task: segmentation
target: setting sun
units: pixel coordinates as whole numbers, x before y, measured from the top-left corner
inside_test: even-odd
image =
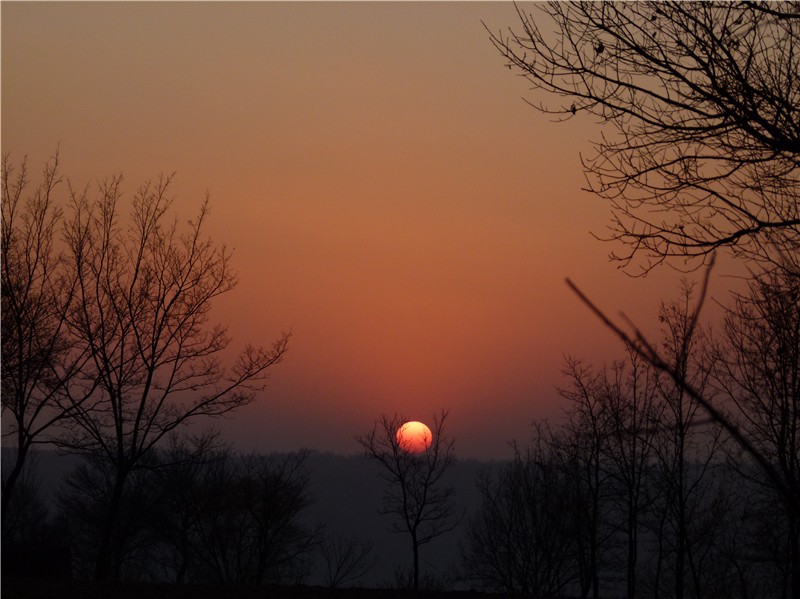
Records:
[[[421,422],[417,421],[409,421],[402,425],[398,430],[396,436],[398,443],[403,450],[410,453],[419,453],[423,452],[430,446],[432,439],[432,433],[428,426]]]

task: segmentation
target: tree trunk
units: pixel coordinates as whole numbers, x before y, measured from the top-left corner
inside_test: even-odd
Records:
[[[416,534],[412,532],[413,556],[413,574],[414,578],[413,583],[413,588],[415,591],[419,590],[419,543],[418,545]]]
[[[686,542],[687,538],[685,484],[684,485],[685,470],[684,447],[684,436],[681,431],[679,440],[678,457],[678,486],[677,499],[678,503],[677,524],[678,537],[677,539],[675,573],[675,598],[680,599],[684,598],[685,576]]]
[[[790,515],[789,535],[790,553],[790,562],[789,566],[791,574],[791,595],[792,599],[800,599],[800,515],[794,513]]]
[[[666,518],[667,508],[668,507],[664,506],[661,519],[659,520],[658,539],[658,552],[656,568],[654,579],[654,599],[660,599],[661,593],[661,578],[664,556],[664,530]]]
[[[592,595],[593,599],[599,599],[599,580],[597,531],[593,529],[592,534],[592,541],[590,549],[591,563],[591,573]]]
[[[117,524],[124,487],[127,477],[127,471],[118,470],[116,476],[104,524],[95,566],[94,579],[100,581],[108,580],[112,572],[112,554],[114,553],[115,537],[117,530]],[[115,572],[116,576],[120,572]]]
[[[627,595],[628,599],[635,599],[636,595],[636,568],[638,553],[638,516],[635,504],[631,503],[629,507],[628,536],[627,582]],[[633,502],[637,499],[630,499],[629,501]]]
[[[685,538],[684,534],[685,528],[683,517],[684,515],[682,498],[679,498],[680,503],[678,507],[678,533],[675,563],[675,599],[683,599],[684,591],[684,582]]]
[[[2,485],[2,505],[0,509],[0,518],[5,522],[14,488],[17,481],[22,472],[28,450],[24,443],[20,443],[18,446],[14,465]]]
[[[600,484],[598,470],[599,472],[599,465],[595,463],[594,482],[595,488],[592,495],[592,519],[590,552],[591,566],[592,598],[599,599],[599,525],[600,511],[599,492]]]

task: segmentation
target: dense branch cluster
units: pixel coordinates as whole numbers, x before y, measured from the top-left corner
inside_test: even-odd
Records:
[[[727,312],[721,333],[697,324],[690,285],[678,301],[662,305],[658,361],[629,343],[625,358],[598,369],[568,357],[564,372],[570,384],[559,391],[567,402],[566,417],[560,426],[539,425],[530,447],[516,452],[514,461],[480,482],[483,503],[470,523],[464,557],[467,576],[490,589],[533,596],[724,597],[799,597],[800,593],[800,311],[797,300],[798,278],[772,272],[753,281],[747,294],[737,298]],[[708,418],[707,398],[713,398],[726,419]]]
[[[198,416],[222,416],[252,401],[263,385],[269,369],[282,360],[287,349],[288,333],[266,347],[247,346],[227,367],[223,362],[231,342],[224,327],[208,322],[213,300],[235,288],[236,279],[226,247],[207,238],[205,230],[210,205],[207,197],[195,218],[182,227],[170,213],[172,202],[169,192],[171,176],[144,185],[129,199],[123,199],[121,175],[80,190],[67,185],[66,199],[56,197],[60,182],[57,154],[44,168],[41,184],[28,196],[28,173],[24,160],[17,173],[8,156],[3,156],[2,241],[2,359],[3,413],[11,419],[6,429],[15,441],[15,464],[3,478],[3,510],[4,516],[33,444],[48,442],[111,464],[115,479],[102,533],[95,577],[108,577],[110,550],[117,527],[118,511],[129,479],[137,469],[147,468],[153,453],[169,434]]]
[[[533,15],[518,9],[522,27],[521,33],[495,34],[491,39],[512,67],[538,88],[562,100],[531,102],[540,110],[562,120],[587,113],[599,121],[602,134],[594,143],[593,155],[582,158],[591,191],[610,201],[613,215],[607,238],[622,242],[612,256],[627,266],[638,255],[644,272],[667,259],[682,257],[692,267],[721,245],[752,258],[776,263],[800,247],[800,57],[800,3],[640,2],[632,3],[552,2],[536,7]]]
[[[201,236],[208,214],[208,198],[186,232],[180,232],[176,221],[166,221],[171,202],[167,193],[171,178],[162,178],[155,184],[145,184],[133,198],[131,222],[127,227],[120,223],[121,180],[117,177],[100,185],[100,199],[91,203],[85,192],[73,195],[73,210],[65,228],[69,252],[69,275],[78,285],[76,301],[66,320],[71,333],[91,350],[92,360],[83,377],[104,392],[75,408],[78,437],[65,441],[73,447],[98,449],[114,454],[116,442],[107,440],[102,431],[125,437],[131,457],[148,450],[154,443],[190,417],[221,415],[249,402],[261,385],[264,371],[279,360],[285,351],[286,337],[279,340],[271,349],[247,347],[228,371],[221,364],[221,354],[231,343],[223,327],[207,323],[213,300],[236,287],[227,249]]]
[[[679,401],[664,403],[673,412],[675,440],[691,434],[696,412],[703,414],[747,459],[746,478],[767,489],[782,507],[784,586],[774,592],[800,598],[800,445],[800,401],[796,286],[800,271],[800,2],[775,2],[746,1],[738,2],[550,2],[536,6],[532,15],[518,8],[521,30],[490,37],[509,65],[549,97],[531,103],[559,121],[590,114],[601,128],[592,155],[581,158],[591,191],[609,202],[612,214],[606,239],[617,243],[611,257],[640,275],[665,262],[691,269],[707,263],[706,278],[697,309],[686,305],[660,317],[671,326],[667,342],[653,343],[635,325],[619,326],[568,281],[581,300],[624,342],[629,352],[672,386]],[[691,342],[700,333],[699,316],[717,249],[729,248],[751,272],[750,295],[735,298],[725,320],[723,342],[702,358],[709,365],[693,368],[679,357],[692,355]],[[673,521],[677,529],[674,596],[683,597],[686,579],[700,585],[699,567],[692,566],[692,542],[686,530],[690,507],[685,501],[677,503]],[[746,566],[740,563],[735,566],[744,581]],[[583,413],[592,416],[594,403],[588,402]],[[679,481],[678,496],[690,487]],[[753,592],[744,586],[740,592],[747,597]]]

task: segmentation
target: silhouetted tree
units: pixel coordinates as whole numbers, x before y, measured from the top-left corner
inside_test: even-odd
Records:
[[[667,380],[671,381],[685,401],[700,406],[712,423],[722,429],[732,442],[736,444],[751,462],[753,469],[757,469],[765,482],[773,488],[787,507],[787,513],[800,514],[800,495],[795,481],[787,480],[773,460],[743,428],[724,405],[731,397],[717,397],[713,389],[707,386],[708,377],[704,376],[698,381],[693,379],[683,367],[681,361],[675,359],[674,350],[670,354],[670,347],[662,348],[652,343],[636,326],[629,322],[630,332],[624,329],[612,320],[586,297],[575,285],[567,281],[580,298],[626,345],[630,350],[640,356]],[[709,267],[696,306],[693,310],[686,304],[681,327],[684,332],[682,339],[692,339],[699,320],[699,316],[708,287]],[[795,599],[800,598],[800,577],[794,570],[791,574],[791,596]],[[790,270],[783,269],[784,274],[792,274]]]
[[[155,493],[157,497],[157,507],[152,512],[148,524],[156,531],[158,560],[165,567],[165,574],[179,583],[186,582],[193,574],[192,569],[194,549],[194,530],[197,524],[197,514],[193,507],[198,502],[196,495],[202,492],[201,483],[214,468],[214,462],[229,459],[231,455],[230,447],[222,443],[217,432],[211,429],[199,435],[186,436],[174,434],[170,435],[167,445],[158,451],[158,465],[152,471],[155,478]]]
[[[2,245],[0,252],[2,283],[0,294],[2,301],[2,354],[0,361],[2,372],[2,409],[5,433],[4,440],[11,440],[14,460],[4,465],[2,481],[2,516],[4,521],[28,456],[36,443],[47,442],[47,434],[68,414],[70,406],[61,404],[59,398],[77,375],[90,354],[70,337],[65,321],[75,298],[75,280],[64,271],[64,258],[58,247],[62,211],[54,195],[60,180],[57,154],[44,166],[41,183],[25,198],[29,183],[27,165],[24,159],[17,173],[7,154],[2,157]],[[93,389],[90,385],[83,395],[74,397],[76,405]]]
[[[209,208],[208,198],[184,230],[170,217],[169,177],[143,185],[127,204],[131,208],[128,222],[123,220],[121,176],[99,183],[96,200],[91,200],[88,188],[78,192],[71,188],[71,212],[67,220],[65,238],[68,249],[67,273],[77,283],[76,300],[66,319],[71,337],[89,352],[91,358],[83,370],[87,388],[97,385],[89,401],[80,402],[87,389],[70,389],[72,427],[59,441],[66,448],[104,459],[113,469],[113,488],[107,505],[94,575],[98,580],[108,577],[120,505],[130,474],[144,466],[162,439],[181,425],[200,416],[223,416],[253,400],[270,368],[281,360],[287,349],[288,335],[284,335],[269,348],[247,346],[230,369],[223,366],[221,357],[231,344],[224,328],[207,322],[214,299],[236,287],[228,249],[204,237]]]
[[[374,544],[370,541],[359,540],[355,537],[339,534],[326,536],[321,543],[320,550],[324,564],[324,573],[325,581],[330,588],[338,588],[344,585],[354,582],[369,572],[377,562],[377,556],[374,552]]]
[[[625,250],[611,256],[628,265],[638,256],[644,258],[642,273],[673,256],[685,259],[690,267],[713,259],[714,251],[723,246],[748,259],[756,271],[778,270],[797,276],[800,251],[800,117],[800,53],[800,2],[773,3],[749,1],[734,3],[708,2],[566,3],[552,2],[535,6],[536,16],[518,9],[522,32],[492,35],[492,41],[509,63],[537,88],[562,101],[537,100],[535,106],[564,120],[585,112],[598,118],[602,132],[594,153],[583,161],[591,190],[610,201],[613,215],[608,238],[621,242]],[[634,325],[630,332],[614,323],[573,285],[582,300],[636,353],[669,379],[685,398],[701,407],[748,455],[791,512],[800,515],[800,496],[770,456],[770,449],[759,445],[722,406],[726,398],[714,398],[710,389],[697,388],[680,365],[657,344],[651,343]],[[695,329],[706,286],[697,307],[687,318],[688,331]],[[800,597],[800,574],[793,574],[793,597]]]
[[[602,132],[594,153],[583,161],[591,190],[610,201],[613,216],[608,237],[622,243],[624,250],[611,256],[629,266],[636,257],[644,258],[642,272],[676,256],[692,267],[713,259],[714,251],[723,246],[748,259],[753,270],[780,271],[796,277],[800,252],[800,118],[800,53],[800,2],[769,3],[751,1],[735,3],[705,2],[571,3],[552,2],[535,6],[536,16],[518,9],[522,32],[492,35],[492,40],[508,62],[535,86],[562,101],[536,100],[536,108],[565,120],[585,112],[598,118]],[[687,402],[696,404],[735,441],[792,513],[800,515],[800,498],[792,480],[788,480],[768,448],[747,433],[745,421],[734,418],[723,407],[727,397],[714,397],[711,389],[699,387],[666,349],[649,341],[634,325],[629,333],[612,321],[572,285],[581,298],[636,353],[667,378]],[[686,332],[695,329],[706,286],[696,309],[686,312]],[[792,574],[793,597],[800,597],[800,574]]]
[[[604,381],[604,374],[593,372],[591,368],[574,358],[567,358],[564,373],[571,382],[571,386],[559,389],[559,393],[570,402],[566,412],[566,422],[558,438],[559,467],[570,474],[574,487],[573,500],[578,507],[578,525],[575,530],[582,597],[587,597],[590,591],[595,599],[600,596],[600,573],[603,566],[602,558],[610,547],[611,537],[606,527],[608,502],[611,491],[608,457],[609,434]]]
[[[455,489],[445,483],[444,476],[455,462],[454,441],[445,435],[446,411],[442,411],[434,420],[431,442],[425,451],[418,454],[412,453],[403,448],[397,437],[397,431],[405,422],[404,418],[383,416],[367,435],[357,438],[366,456],[378,462],[382,467],[381,472],[386,485],[381,513],[395,516],[392,531],[409,534],[413,558],[413,589],[419,589],[419,550],[421,546],[454,529],[460,520],[456,512]]]
[[[608,466],[612,484],[613,503],[621,513],[619,526],[625,534],[626,597],[630,599],[637,597],[637,567],[639,560],[640,532],[643,514],[649,505],[647,493],[652,471],[654,439],[658,431],[662,412],[656,401],[657,380],[654,371],[640,357],[628,351],[627,359],[614,362],[610,369],[603,370],[601,391],[604,397],[606,428],[608,439],[606,447],[609,457]]]
[[[774,543],[785,547],[787,577],[796,589],[800,584],[800,512],[797,505],[800,501],[800,276],[783,271],[777,271],[752,278],[746,294],[737,297],[725,315],[723,335],[716,346],[715,384],[730,401],[738,427],[750,441],[773,465],[783,484],[795,498],[794,504],[781,493],[781,487],[759,470],[754,471],[745,460],[741,470],[746,477],[755,477],[754,493],[764,497],[764,507],[779,505],[785,525],[773,527],[775,531],[784,531]]]
[[[307,575],[310,554],[319,541],[319,531],[303,526],[298,519],[311,501],[308,492],[308,481],[303,469],[305,452],[286,456],[240,455],[225,449],[215,451],[201,462],[189,459],[159,471],[159,491],[165,510],[158,517],[164,521],[156,530],[167,532],[161,538],[176,556],[181,569],[177,573],[182,580],[235,584],[297,583]]]
[[[683,389],[686,384],[706,392],[711,371],[711,355],[706,343],[707,333],[696,326],[691,308],[692,289],[687,283],[679,300],[660,306],[663,355],[680,374],[681,385],[652,366],[643,356],[628,347],[626,358],[598,371],[571,357],[564,368],[571,385],[559,391],[568,401],[565,425],[556,437],[558,463],[574,484],[574,500],[580,509],[576,517],[576,544],[582,596],[601,594],[601,580],[616,577],[616,552],[623,547],[627,596],[638,596],[639,531],[649,529],[657,544],[647,556],[655,559],[647,578],[647,589],[658,594],[664,580],[670,578],[673,596],[682,597],[687,590],[702,595],[715,584],[712,573],[720,570],[721,550],[715,539],[722,537],[730,506],[720,494],[721,479],[710,471],[721,467],[721,428],[703,417],[700,403]]]
[[[150,525],[150,515],[158,509],[158,497],[151,470],[140,468],[130,473],[128,483],[119,496],[115,496],[115,486],[116,474],[114,466],[104,455],[86,455],[81,462],[67,477],[58,492],[57,501],[60,521],[71,547],[74,573],[79,578],[87,578],[93,575],[100,551],[104,551],[109,576],[119,579],[137,580],[150,579],[154,564],[154,549],[158,540]],[[103,537],[107,526],[109,504],[116,501],[116,513],[108,544],[101,545],[100,541]]]
[[[627,3],[601,2],[550,2],[535,5],[530,14],[518,6],[521,31],[492,34],[491,39],[508,63],[536,88],[556,98],[553,102],[540,99],[531,102],[536,108],[561,120],[587,113],[600,123],[601,136],[594,144],[594,153],[582,159],[591,191],[610,201],[613,215],[608,238],[622,242],[626,249],[611,256],[627,265],[637,255],[644,257],[643,271],[673,257],[702,259],[722,245],[751,258],[769,261],[800,250],[800,94],[800,2],[712,2],[650,1]]]
[[[49,519],[49,511],[46,497],[42,491],[41,479],[37,474],[38,453],[34,450],[29,453],[26,461],[26,465],[16,482],[16,486],[13,498],[9,501],[9,505],[6,515],[2,523],[2,539],[4,560],[14,553],[14,547],[37,541],[42,536],[42,530],[46,525]],[[4,451],[3,460],[7,457]]]
[[[694,546],[701,536],[696,530],[700,527],[705,496],[709,489],[709,469],[716,465],[720,456],[720,427],[707,421],[699,403],[685,391],[685,386],[690,385],[701,393],[707,393],[711,372],[710,353],[705,332],[695,325],[692,310],[693,285],[685,282],[680,297],[674,301],[662,304],[659,313],[659,320],[662,324],[662,346],[665,358],[679,374],[680,384],[665,376],[657,377],[657,397],[660,404],[659,434],[655,436],[654,442],[657,470],[654,476],[658,505],[660,509],[658,565],[654,585],[659,584],[662,563],[667,554],[671,556],[673,572],[673,595],[679,599],[691,588],[694,595],[702,595],[702,575]]]
[[[551,466],[559,468],[571,485],[570,500],[576,508],[572,518],[575,525],[572,530],[581,596],[600,596],[602,578],[616,577],[617,563],[624,562],[627,596],[636,596],[637,568],[643,512],[649,501],[647,495],[652,469],[654,440],[660,424],[660,411],[656,403],[657,380],[655,372],[637,355],[629,353],[626,359],[597,370],[572,357],[567,357],[564,372],[570,384],[558,390],[568,403],[565,409],[565,422],[557,435],[552,436]],[[620,559],[615,556],[620,552],[625,556]]]
[[[466,544],[462,549],[462,568],[466,579],[489,591],[534,597],[560,596],[575,577],[577,547],[575,542],[576,512],[574,489],[567,472],[559,467],[559,461],[553,454],[552,432],[538,424],[535,438],[525,450],[514,445],[514,459],[494,476],[488,472],[477,481],[482,500],[477,512],[470,520],[466,535]]]

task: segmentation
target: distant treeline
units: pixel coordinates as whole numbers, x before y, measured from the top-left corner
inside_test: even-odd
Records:
[[[302,453],[285,456],[238,455],[230,450],[217,448],[198,453],[197,447],[179,443],[153,455],[157,456],[147,467],[136,471],[131,485],[127,485],[112,544],[112,578],[119,579],[261,584],[302,580],[311,548],[321,542],[320,531],[299,525],[298,516],[309,503]],[[4,567],[17,551],[25,555],[26,562],[6,570],[3,574],[13,574],[14,567],[31,570],[20,574],[42,575],[58,560],[29,555],[35,547],[63,548],[62,560],[69,555],[69,574],[77,578],[91,578],[111,489],[111,468],[100,460],[84,459],[65,479],[57,491],[52,516],[48,517],[47,503],[28,478],[21,487],[3,527]]]
[[[177,446],[157,453],[158,459],[140,472],[123,500],[125,525],[120,527],[114,578],[125,581],[233,584],[249,586],[308,584],[336,587],[406,587],[410,582],[410,563],[404,536],[390,533],[390,520],[379,513],[383,491],[378,468],[361,455],[344,456],[307,451],[284,454],[241,453],[228,448],[215,448],[196,463],[174,460]],[[112,487],[92,462],[80,456],[60,455],[54,451],[40,451],[30,461],[9,512],[3,535],[3,577],[92,579],[102,521]],[[461,529],[424,550],[424,587],[443,590],[456,585],[456,565]],[[499,467],[499,463],[462,460],[447,477],[457,491],[461,514],[474,511],[479,495],[474,483],[479,473]],[[14,448],[3,448],[4,462],[14,463]],[[256,533],[264,540],[255,552],[252,547]]]

